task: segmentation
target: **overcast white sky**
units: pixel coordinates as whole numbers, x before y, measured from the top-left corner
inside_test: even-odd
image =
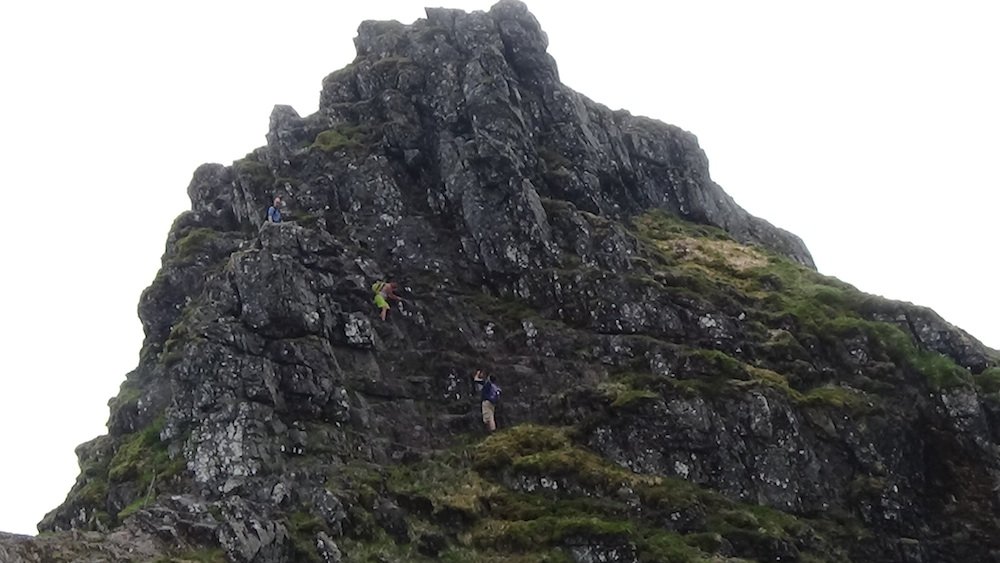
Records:
[[[228,163],[263,144],[272,105],[291,104],[304,115],[316,109],[321,78],[354,59],[352,38],[361,19],[413,20],[422,16],[422,1],[318,2],[179,1],[169,2],[4,2],[0,10],[0,105],[4,110],[0,148],[3,176],[2,265],[3,321],[0,325],[3,382],[0,397],[0,531],[31,533],[42,515],[62,501],[78,472],[73,447],[104,432],[108,400],[136,361],[143,333],[134,311],[141,291],[154,277],[171,220],[189,206],[184,190],[196,165],[210,161]],[[874,293],[927,305],[994,347],[1000,347],[997,299],[996,209],[1000,196],[1000,93],[998,66],[1000,20],[995,2],[701,0],[682,2],[533,0],[529,5],[546,30],[564,82],[599,102],[676,124],[697,134],[709,156],[713,177],[748,210],[802,236],[822,271]],[[493,2],[452,0],[446,6],[482,10]]]

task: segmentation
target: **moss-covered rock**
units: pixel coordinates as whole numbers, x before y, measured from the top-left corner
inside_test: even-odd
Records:
[[[373,133],[370,127],[362,125],[341,124],[333,128],[320,132],[311,147],[328,153],[343,150],[359,150],[367,148],[373,140]]]

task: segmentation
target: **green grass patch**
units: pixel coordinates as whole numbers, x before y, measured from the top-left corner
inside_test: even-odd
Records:
[[[787,378],[783,375],[768,369],[748,366],[747,371],[750,375],[753,382],[763,386],[778,390],[795,402],[802,402],[803,398],[802,394],[790,386]]]
[[[740,253],[736,247],[752,248],[735,242],[723,231],[717,228],[689,223],[661,212],[652,212],[636,218],[633,223],[636,235],[643,243],[654,279],[668,288],[686,288],[697,298],[708,301],[721,308],[734,305],[747,313],[761,330],[786,334],[785,339],[770,339],[762,343],[764,351],[772,358],[818,358],[835,364],[844,361],[844,343],[856,339],[875,362],[890,363],[900,369],[921,374],[931,387],[939,389],[971,384],[970,373],[952,359],[919,346],[911,336],[892,323],[871,320],[874,311],[880,310],[882,299],[865,294],[839,280],[825,276],[766,250],[753,248],[751,253]],[[733,379],[734,365],[723,358],[716,358],[717,372]],[[835,397],[828,392],[813,396],[813,403],[825,397],[837,404],[847,396]],[[817,343],[822,347],[804,348],[802,342]]]
[[[723,352],[717,350],[701,349],[691,349],[683,351],[683,370],[704,377],[746,380],[750,378],[743,363]]]
[[[663,532],[651,532],[636,541],[639,548],[639,561],[645,563],[698,563],[720,560],[707,555],[714,553],[722,547],[722,538],[717,534],[691,534],[683,536],[675,533]]]
[[[472,519],[482,514],[485,509],[483,500],[498,493],[499,487],[483,478],[455,456],[451,455],[441,459],[432,459],[416,465],[404,465],[393,468],[386,480],[388,490],[398,496],[425,499],[431,503],[432,515],[448,513],[462,515],[467,519]]]
[[[127,436],[119,446],[109,466],[108,477],[111,482],[120,482],[148,476],[147,483],[152,478],[148,472],[158,465],[166,465],[169,461],[166,452],[165,444],[160,441],[159,434],[162,429],[163,420],[161,416],[148,427],[141,431]]]
[[[184,357],[184,349],[186,344],[199,337],[190,328],[196,324],[196,315],[200,307],[200,303],[196,301],[187,304],[182,310],[179,317],[174,321],[158,359],[160,363],[169,368],[180,362]]]
[[[838,386],[830,385],[815,388],[804,394],[803,399],[807,405],[818,406],[829,406],[841,409],[849,409],[853,410],[860,409],[867,407],[867,402],[864,393],[859,391]]]
[[[578,447],[567,446],[562,448],[528,454],[514,459],[509,469],[516,474],[525,474],[543,477],[555,478],[564,477],[584,487],[596,489],[602,492],[613,492],[623,487],[630,487],[642,484],[654,484],[660,480],[656,478],[640,475],[606,462],[597,455]]]
[[[105,507],[108,490],[108,484],[106,480],[98,477],[90,480],[77,492],[76,499],[80,504],[93,507]]]
[[[293,219],[301,226],[311,228],[315,228],[323,217],[322,213],[302,213]]]
[[[110,483],[133,482],[137,491],[135,499],[118,513],[119,518],[123,518],[143,507],[149,498],[155,497],[157,490],[156,483],[163,483],[184,471],[187,463],[181,455],[171,460],[165,443],[161,442],[159,436],[164,420],[162,415],[146,428],[141,431],[124,436],[108,466],[107,478]]]
[[[910,336],[898,327],[892,324],[845,317],[841,317],[828,322],[823,326],[827,335],[842,339],[860,335],[866,339],[869,351],[886,359],[901,367],[911,369],[923,375],[934,388],[945,389],[972,383],[971,374],[952,359],[939,353],[919,347]]]
[[[235,161],[231,167],[236,177],[240,180],[248,183],[260,189],[269,190],[273,187],[274,177],[269,167],[264,163],[258,161],[256,155],[250,153],[245,158]]]
[[[723,230],[713,226],[689,222],[662,211],[654,211],[642,215],[634,219],[633,224],[637,232],[645,238],[653,240],[668,240],[693,237],[721,240],[732,240],[730,236]]]
[[[117,520],[121,522],[128,517],[146,506],[152,499],[152,498],[145,496],[141,496],[117,513]]]
[[[474,466],[477,470],[484,470],[495,469],[508,466],[516,459],[527,455],[569,447],[570,441],[565,429],[529,424],[523,424],[492,435],[476,447],[473,454]]]
[[[355,124],[338,124],[337,126],[319,133],[313,143],[312,147],[328,153],[343,150],[356,150],[367,148],[373,140],[373,132],[369,127]]]
[[[978,375],[974,376],[974,380],[978,388],[987,393],[995,393],[1000,392],[1000,367],[992,367],[985,370]]]
[[[326,530],[326,525],[320,518],[309,512],[303,511],[297,511],[288,515],[285,520],[287,528],[292,539],[291,546],[295,557],[294,561],[305,563],[322,563],[322,560],[316,548],[316,538],[318,533]]]
[[[586,538],[591,541],[603,539],[626,541],[635,534],[633,527],[629,522],[607,520],[593,516],[571,516],[561,517],[545,516],[533,520],[517,521],[489,520],[480,524],[474,536],[474,543],[483,547],[503,548],[518,551],[527,551],[536,549],[540,546],[549,546],[558,545],[568,538]]]
[[[936,352],[914,348],[914,355],[911,365],[919,372],[929,379],[934,387],[940,389],[949,389],[969,384],[972,380],[970,372],[966,369],[956,364],[953,359]]]
[[[766,507],[738,503],[682,479],[639,474],[610,462],[573,442],[571,429],[525,424],[492,435],[481,442],[418,463],[391,469],[386,490],[401,503],[414,508],[424,500],[430,509],[410,511],[414,528],[437,526],[452,539],[441,560],[491,561],[497,555],[530,561],[563,560],[574,546],[584,545],[634,556],[645,562],[688,562],[717,560],[726,545],[737,545],[736,556],[765,560],[791,550],[805,556],[844,560],[825,538],[826,532],[840,530],[835,523],[820,529],[808,522]],[[680,514],[686,532],[655,526],[652,522],[670,522]],[[531,487],[542,478],[550,479],[557,486]],[[370,537],[372,545],[381,545],[378,532]]]
[[[390,537],[380,530],[380,534],[374,538],[368,538],[363,541],[354,540],[349,538],[341,538],[336,541],[344,553],[349,554],[344,561],[352,563],[377,563],[428,562],[436,560],[417,553],[413,544],[397,544]],[[468,559],[469,562],[480,561],[479,559]]]
[[[175,247],[176,254],[173,259],[180,264],[188,264],[193,263],[200,254],[211,253],[212,245],[219,239],[219,233],[212,229],[200,227],[192,229],[176,242]]]
[[[611,402],[611,408],[620,409],[630,407],[642,402],[660,399],[661,395],[647,389],[638,389],[623,382],[605,382],[598,385],[597,389],[603,396]]]

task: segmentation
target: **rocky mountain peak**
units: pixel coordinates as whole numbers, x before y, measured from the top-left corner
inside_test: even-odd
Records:
[[[319,113],[302,119],[290,107],[278,106],[272,114],[265,161],[275,170],[298,165],[296,157],[309,152],[316,135],[327,130],[325,138],[349,144],[378,143],[387,156],[401,157],[407,168],[420,173],[423,181],[402,183],[376,201],[382,205],[410,198],[435,215],[455,217],[468,231],[487,268],[498,271],[552,263],[554,250],[539,199],[561,199],[593,214],[620,219],[652,209],[663,209],[691,220],[720,227],[742,242],[758,244],[811,266],[811,256],[798,238],[748,214],[710,179],[707,160],[692,134],[656,121],[606,109],[559,83],[555,61],[546,53],[547,38],[536,20],[521,2],[500,2],[487,13],[428,8],[427,18],[408,25],[391,22],[364,22],[359,29],[356,61],[324,79]],[[482,215],[484,208],[503,212]],[[363,201],[348,194],[353,205]]]
[[[693,135],[670,125],[602,107],[561,84],[543,30],[522,2],[503,0],[486,13],[431,8],[417,23],[365,22],[359,27],[355,62],[324,78],[319,110],[310,116],[276,105],[264,145],[229,165],[202,164],[187,187],[192,207],[177,218],[168,235],[161,269],[138,303],[145,337],[138,365],[109,404],[108,433],[78,447],[81,473],[65,502],[43,519],[37,539],[0,535],[0,560],[13,562],[88,561],[352,562],[357,561],[988,561],[997,557],[1000,471],[1000,356],[928,309],[875,297],[816,272],[801,240],[745,212],[709,177],[707,160]],[[485,370],[501,386],[496,433],[490,433],[474,371]],[[374,295],[380,281],[398,281],[398,295],[383,321]],[[264,222],[275,195],[284,220]]]

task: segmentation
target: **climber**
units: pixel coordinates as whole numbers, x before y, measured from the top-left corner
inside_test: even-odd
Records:
[[[477,388],[481,387],[480,396],[483,422],[488,432],[493,433],[496,429],[496,421],[495,416],[496,410],[501,394],[501,390],[494,380],[493,375],[487,375],[481,370],[478,369],[474,377],[474,382]]]
[[[374,302],[381,310],[381,319],[385,322],[390,306],[387,300],[394,300],[400,302],[404,301],[394,293],[398,285],[394,282],[377,281],[371,286],[374,293]]]
[[[267,212],[267,216],[268,222],[273,223],[281,223],[281,214],[280,210],[282,202],[280,196],[275,196],[272,206],[268,208]]]

